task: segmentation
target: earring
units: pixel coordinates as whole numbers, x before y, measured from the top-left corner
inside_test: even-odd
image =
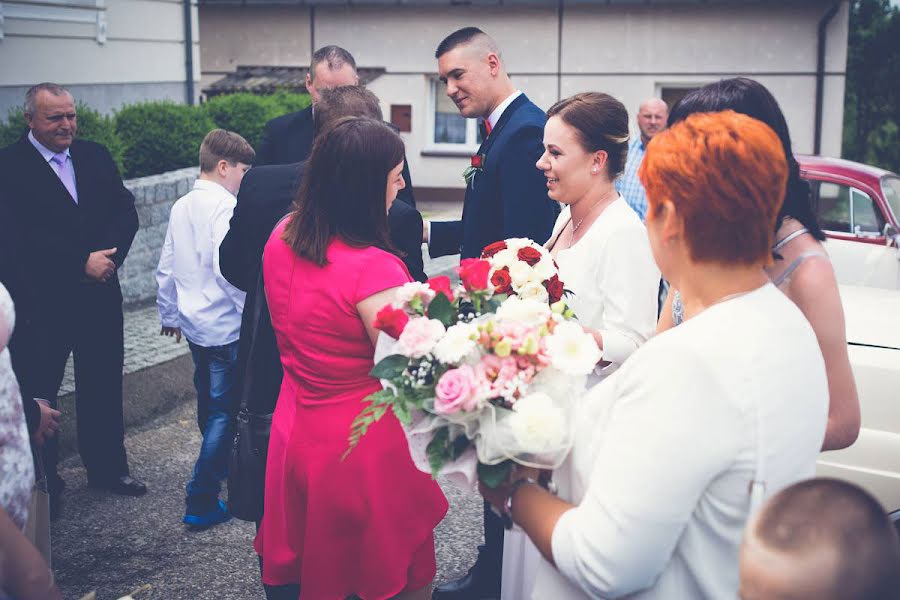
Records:
[[[591,173],[593,174],[597,174],[599,171],[600,170],[596,167],[594,167],[591,169]]]

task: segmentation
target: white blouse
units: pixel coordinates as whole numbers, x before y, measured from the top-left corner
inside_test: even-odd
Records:
[[[540,600],[630,596],[638,598],[735,598],[738,587],[738,547],[752,507],[748,487],[755,478],[764,482],[766,497],[793,483],[813,475],[827,420],[828,390],[824,363],[815,335],[798,308],[770,283],[745,295],[714,305],[680,326],[662,333],[640,348],[618,372],[594,388],[581,401],[574,448],[565,464],[553,474],[562,497],[578,506],[562,515],[552,534],[552,551],[558,570],[542,559],[532,597]]]
[[[635,350],[653,335],[657,323],[660,273],[653,259],[645,226],[620,195],[599,216],[580,240],[573,247],[559,251],[556,258],[559,267],[561,280],[575,295],[565,298],[574,311],[579,322],[600,332],[603,340],[603,360],[614,363],[596,373],[602,377],[607,376],[620,366]],[[555,241],[570,220],[570,207],[566,206],[558,217],[548,247]]]

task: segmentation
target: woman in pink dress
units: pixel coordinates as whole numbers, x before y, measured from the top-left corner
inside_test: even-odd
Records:
[[[390,244],[386,212],[402,187],[403,142],[386,124],[370,119],[350,117],[341,119],[317,138],[307,165],[293,215],[276,228],[266,246],[263,263],[266,294],[285,374],[273,420],[267,466],[264,515],[254,546],[263,560],[263,583],[278,586],[298,584],[300,600],[340,600],[355,595],[365,600],[429,598],[435,566],[433,530],[447,512],[448,504],[436,482],[415,468],[400,424],[390,412],[370,429],[356,448],[344,459],[351,422],[364,406],[362,399],[382,386],[370,375],[377,332],[372,326],[376,314],[411,277]]]

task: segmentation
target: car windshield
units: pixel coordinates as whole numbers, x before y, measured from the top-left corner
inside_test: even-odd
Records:
[[[900,178],[893,176],[889,176],[882,178],[881,182],[883,193],[893,213],[896,217],[900,218]]]

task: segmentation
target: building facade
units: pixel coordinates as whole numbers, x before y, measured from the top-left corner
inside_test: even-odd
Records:
[[[199,95],[200,68],[196,2],[188,0],[17,0],[0,4],[0,119],[4,119],[10,108],[21,107],[25,91],[36,82],[50,81],[67,86],[77,99],[107,114],[125,104],[150,100],[169,100],[184,102]]]
[[[497,40],[513,83],[545,110],[557,100],[581,91],[604,91],[620,99],[632,114],[632,129],[636,132],[633,115],[642,100],[656,95],[672,102],[688,90],[722,78],[742,75],[755,78],[772,90],[787,116],[796,152],[813,153],[818,136],[820,154],[840,156],[849,12],[849,1],[799,0],[767,1],[598,1],[480,0],[462,5],[446,0],[353,0],[307,0],[286,5],[284,0],[199,0],[199,26],[203,88],[245,65],[308,66],[313,49],[332,43],[350,50],[361,67],[383,68],[385,72],[368,85],[382,101],[385,115],[401,125],[417,197],[459,197],[465,185],[461,174],[478,145],[475,123],[461,118],[437,78],[436,46],[450,31],[475,24]]]

